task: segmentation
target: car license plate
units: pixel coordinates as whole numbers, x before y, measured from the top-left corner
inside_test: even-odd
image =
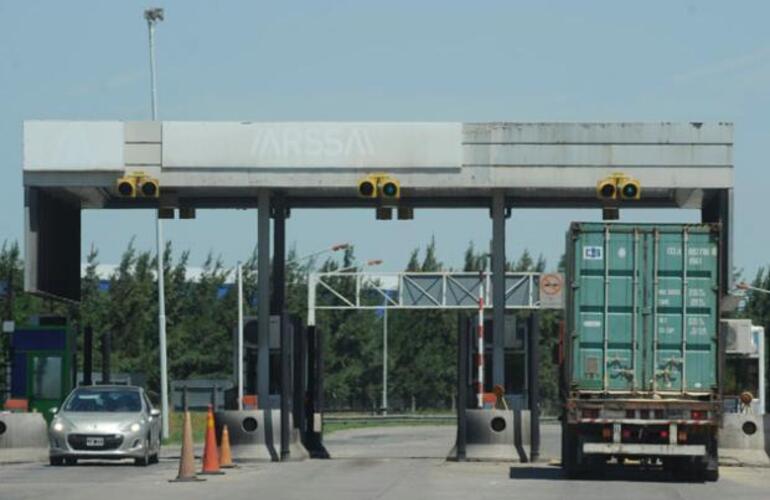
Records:
[[[100,437],[87,437],[86,440],[86,446],[89,447],[100,447],[104,446],[104,438]]]

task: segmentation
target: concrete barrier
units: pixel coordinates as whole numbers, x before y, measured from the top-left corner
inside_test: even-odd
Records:
[[[215,424],[217,428],[217,435],[221,435],[221,429],[223,425],[227,425],[230,438],[233,461],[279,461],[281,445],[281,410],[223,410],[215,413]],[[289,446],[290,460],[303,460],[309,457],[307,450],[302,446],[298,430],[294,428],[290,414],[290,423],[291,429]],[[270,418],[265,418],[267,413]]]
[[[770,458],[767,453],[770,449],[770,418],[766,415],[734,413],[726,413],[723,417],[723,424],[720,430],[718,439],[720,463],[727,465],[770,466]]]
[[[514,461],[526,462],[528,455],[525,447],[530,445],[530,412],[525,410],[474,409],[467,409],[466,461]],[[450,459],[457,459],[457,448],[455,444],[448,457]]]
[[[48,448],[47,425],[41,413],[8,413],[0,412],[0,463],[26,462],[47,460]]]

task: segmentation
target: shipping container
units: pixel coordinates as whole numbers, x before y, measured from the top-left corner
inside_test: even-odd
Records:
[[[621,462],[630,457],[667,466],[675,472],[697,470],[711,478],[716,478],[716,436],[720,415],[720,382],[722,351],[719,340],[720,226],[712,224],[665,224],[573,223],[567,237],[567,269],[568,295],[562,369],[562,393],[564,401],[563,463],[571,474],[601,466],[613,457]]]

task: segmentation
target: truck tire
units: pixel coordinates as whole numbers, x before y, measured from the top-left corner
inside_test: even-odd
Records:
[[[561,456],[562,467],[567,477],[571,479],[576,479],[581,477],[583,473],[582,466],[579,459],[579,440],[576,431],[564,423],[562,433],[562,458]]]
[[[719,470],[718,447],[716,438],[711,437],[707,450],[707,456],[703,462],[703,470],[702,475],[704,481],[711,482],[716,482],[719,478]]]

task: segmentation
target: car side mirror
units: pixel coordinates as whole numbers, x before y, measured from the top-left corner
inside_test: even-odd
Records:
[[[161,415],[161,411],[157,409],[151,409],[150,414],[150,416],[155,417],[157,417]]]
[[[52,414],[56,414],[58,411],[59,410],[58,407],[51,407],[48,411]]]

